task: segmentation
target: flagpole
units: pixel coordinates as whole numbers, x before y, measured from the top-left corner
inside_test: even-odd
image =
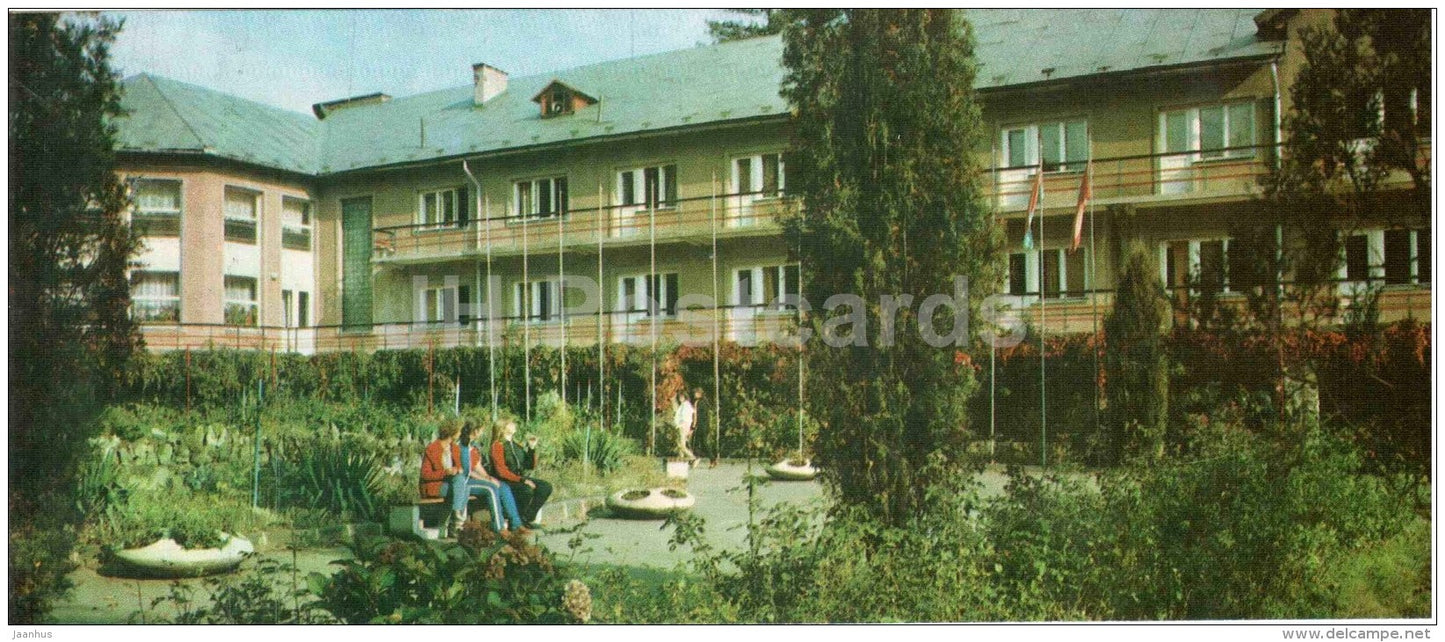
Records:
[[[1040,280],[1039,278],[1040,298],[1039,314],[1040,370],[1041,427],[1041,467],[1047,467],[1047,425],[1045,351],[1046,319],[1045,313],[1046,301],[1046,277],[1044,254],[1044,220],[1046,211],[1043,205],[1044,195],[1042,179],[1039,180],[1039,195],[1040,207],[1038,248]],[[1039,170],[1042,174],[1042,165]]]
[[[1089,258],[1090,297],[1091,298],[1094,342],[1093,352],[1094,362],[1094,384],[1095,388],[1094,403],[1094,411],[1096,427],[1096,436],[1102,434],[1102,428],[1100,418],[1100,400],[1101,392],[1099,382],[1099,355],[1100,345],[1096,271],[1096,260],[1095,227],[1096,213],[1091,197],[1089,204],[1090,225]],[[1090,170],[1086,170],[1086,180],[1088,181],[1090,197],[1092,193],[1092,174]]]

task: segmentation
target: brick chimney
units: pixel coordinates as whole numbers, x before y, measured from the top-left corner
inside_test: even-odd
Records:
[[[480,106],[506,91],[508,82],[508,73],[485,63],[477,63],[473,65],[474,85],[474,106]]]

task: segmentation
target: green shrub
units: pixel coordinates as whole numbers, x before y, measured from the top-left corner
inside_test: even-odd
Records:
[[[39,528],[28,524],[12,522],[9,539],[8,560],[9,586],[9,620],[11,624],[40,623],[56,602],[68,595],[74,584],[67,576],[77,566],[68,558],[75,539],[73,528]]]
[[[112,511],[98,525],[100,539],[108,548],[123,549],[144,546],[164,537],[173,539],[184,548],[199,549],[220,546],[222,532],[240,535],[262,521],[248,505],[211,496],[195,495],[171,491],[145,491],[131,494],[126,503]]]
[[[590,616],[573,595],[570,611],[563,603],[568,593],[562,576],[545,550],[519,537],[499,541],[484,527],[470,521],[455,544],[376,538],[359,542],[354,547],[355,557],[340,563],[340,570],[328,577],[315,572],[307,578],[313,593],[318,596],[318,606],[345,623],[433,623],[460,624],[559,623],[586,621]]]
[[[582,461],[585,456],[594,472],[602,474],[610,473],[623,467],[627,463],[627,457],[640,452],[636,442],[629,438],[621,435],[593,429],[593,430],[574,430],[567,433],[562,437],[560,445],[560,458],[565,461]]]
[[[150,624],[322,624],[335,622],[327,614],[315,607],[306,587],[300,582],[295,564],[285,564],[269,558],[255,558],[243,563],[243,571],[232,575],[205,578],[203,585],[210,598],[203,600],[196,599],[194,586],[174,582],[168,594],[152,600],[149,611],[133,613],[129,621]],[[166,604],[173,616],[167,617],[160,608]]]
[[[371,520],[381,519],[385,504],[378,499],[383,486],[381,463],[373,450],[353,440],[335,440],[325,437],[318,437],[298,448],[294,460],[285,462],[279,481],[283,505],[325,509],[344,518]]]

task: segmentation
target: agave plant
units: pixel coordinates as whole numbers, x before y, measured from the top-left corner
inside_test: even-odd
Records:
[[[326,439],[318,439],[308,447],[297,449],[296,459],[284,467],[281,491],[284,503],[294,506],[323,509],[339,515],[365,519],[377,519],[382,506],[377,496],[382,484],[382,461],[375,453],[351,442]]]
[[[584,460],[584,451],[592,467],[599,473],[607,473],[624,466],[626,457],[637,452],[637,445],[633,440],[619,434],[596,430],[592,430],[589,436],[586,430],[573,430],[565,435],[561,443],[562,457],[567,460]]]

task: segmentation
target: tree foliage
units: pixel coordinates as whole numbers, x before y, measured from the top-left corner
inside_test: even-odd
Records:
[[[863,324],[839,324],[815,313],[809,321],[815,340],[807,347],[810,413],[822,423],[820,448],[827,482],[845,505],[865,506],[887,523],[902,524],[923,509],[929,478],[942,472],[924,470],[927,461],[950,462],[964,436],[966,400],[974,385],[970,369],[956,365],[953,350],[929,346],[920,336],[920,321],[933,321],[933,329],[946,333],[954,324],[945,306],[931,319],[919,319],[916,306],[930,295],[954,293],[954,275],[968,277],[973,285],[996,282],[998,235],[983,204],[973,150],[983,131],[973,85],[976,68],[970,27],[952,11],[803,10],[784,30],[786,75],[783,92],[795,114],[794,152],[789,160],[789,187],[801,196],[802,211],[785,222],[786,238],[802,259],[805,299],[826,307],[829,296],[846,293],[861,296]],[[884,296],[911,297],[912,307],[898,311],[892,324],[882,302]],[[851,341],[848,347],[826,347],[817,339],[822,332]]]
[[[728,10],[745,18],[740,20],[707,20],[709,35],[718,43],[778,34],[782,32],[784,25],[797,10],[748,8]]]
[[[12,13],[9,17],[9,323],[10,517],[33,530],[11,532],[11,622],[38,621],[65,588],[64,573],[73,566],[63,554],[69,544],[56,522],[72,517],[52,495],[71,490],[56,480],[70,479],[79,447],[96,410],[138,341],[128,314],[129,296],[126,267],[137,246],[123,213],[129,198],[114,171],[114,128],[110,121],[120,114],[120,86],[108,60],[108,49],[120,27],[119,23],[57,13]],[[30,555],[41,549],[26,539],[49,540],[45,555]]]
[[[1129,247],[1112,309],[1105,319],[1107,388],[1109,433],[1114,459],[1131,458],[1157,458],[1161,455],[1168,416],[1169,370],[1163,328],[1167,319],[1168,307],[1158,282],[1158,267],[1153,255],[1140,246]]]
[[[121,114],[119,78],[108,62],[108,50],[121,26],[116,22],[49,13],[22,13],[10,15],[9,231],[11,434],[24,440],[36,417],[34,412],[52,402],[48,395],[88,372],[114,374],[133,351],[137,340],[128,314],[129,290],[125,268],[137,245],[123,214],[129,198],[114,169],[114,118]]]

